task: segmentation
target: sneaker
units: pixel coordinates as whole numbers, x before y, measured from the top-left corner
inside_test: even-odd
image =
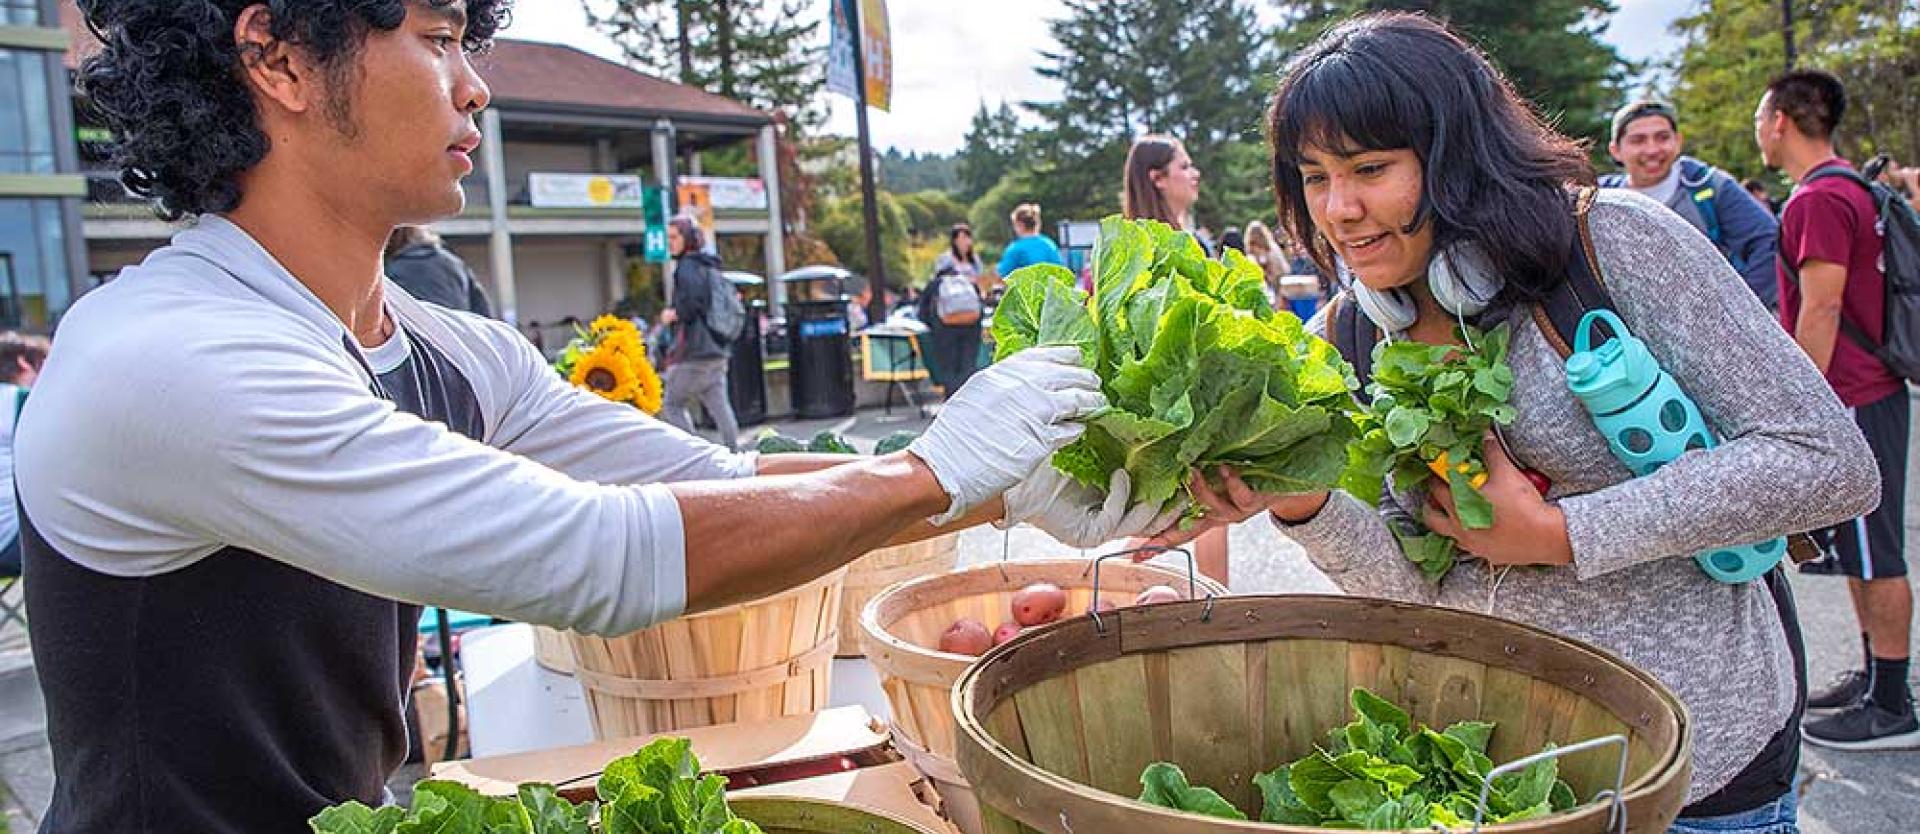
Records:
[[[1858,703],[1866,697],[1870,684],[1870,675],[1862,670],[1849,670],[1836,676],[1826,689],[1810,694],[1805,705],[1809,710],[1831,710],[1844,708]]]
[[[1867,700],[1832,715],[1810,720],[1803,724],[1802,731],[1805,741],[1818,746],[1847,750],[1887,750],[1920,749],[1920,724],[1911,707],[1902,715],[1890,712]]]
[[[1824,556],[1822,557],[1801,563],[1796,567],[1800,573],[1812,575],[1840,575],[1843,571],[1839,559],[1833,556]]]

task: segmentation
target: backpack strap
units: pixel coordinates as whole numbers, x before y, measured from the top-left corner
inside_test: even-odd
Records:
[[[1710,182],[1690,191],[1690,196],[1705,225],[1705,233],[1709,240],[1717,246],[1722,245],[1722,232],[1715,203],[1715,191]]]
[[[1344,289],[1329,301],[1326,319],[1329,339],[1339,352],[1353,367],[1360,387],[1356,394],[1363,402],[1371,401],[1366,389],[1371,378],[1371,358],[1374,346],[1382,336],[1380,329],[1366,317],[1353,297],[1351,289]]]
[[[1572,343],[1582,318],[1592,310],[1616,310],[1604,283],[1602,271],[1593,245],[1589,217],[1591,208],[1598,194],[1598,189],[1584,186],[1576,194],[1574,204],[1577,232],[1568,266],[1566,279],[1545,298],[1531,306],[1533,319],[1550,346],[1564,359],[1572,354]]]
[[[1834,165],[1815,169],[1800,181],[1800,187],[1819,179],[1837,177],[1852,181],[1866,191],[1875,208],[1875,215],[1878,219],[1880,207],[1878,197],[1871,183],[1857,172],[1845,166]],[[1885,359],[1881,357],[1882,346],[1871,339],[1862,327],[1858,326],[1843,310],[1839,322],[1841,332],[1859,347],[1885,363]],[[1799,268],[1787,262],[1783,253],[1776,248],[1776,261],[1781,272],[1789,278],[1798,290],[1801,285]]]

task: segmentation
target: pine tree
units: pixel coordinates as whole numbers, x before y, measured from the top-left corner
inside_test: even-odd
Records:
[[[1263,97],[1273,65],[1267,39],[1246,0],[1068,0],[1066,16],[1048,23],[1058,48],[1043,53],[1040,74],[1061,83],[1061,101],[1026,104],[1045,124],[1034,136],[1030,171],[1015,171],[1053,218],[1092,217],[1118,210],[1123,164],[1132,139],[1149,132],[1165,132],[1180,138],[1204,174],[1198,220],[1216,227],[1242,223],[1271,202],[1264,173],[1243,163],[1257,153]]]
[[[1022,142],[1022,131],[1013,108],[1004,102],[993,112],[982,102],[972,121],[959,154],[959,199],[970,202],[977,199],[1002,179],[1017,164]]]
[[[581,0],[590,24],[616,42],[630,62],[663,75],[673,75],[678,81],[765,109],[789,112],[795,124],[803,128],[818,128],[826,117],[818,97],[825,84],[824,61],[816,38],[820,25],[810,0],[781,0],[775,4],[748,0]]]

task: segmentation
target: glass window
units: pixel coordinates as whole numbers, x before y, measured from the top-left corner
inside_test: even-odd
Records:
[[[0,25],[32,26],[41,24],[40,0],[0,0]]]
[[[49,174],[57,171],[52,124],[52,102],[48,99],[47,62],[58,58],[52,53],[5,49],[0,49],[0,173],[22,173]]]
[[[0,198],[0,327],[46,330],[64,313],[71,300],[65,235],[60,200],[52,198]]]

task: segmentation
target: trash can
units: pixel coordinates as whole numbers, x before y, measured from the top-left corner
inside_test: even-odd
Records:
[[[767,415],[767,394],[765,382],[765,331],[767,320],[767,302],[763,299],[765,280],[753,273],[729,271],[723,274],[742,296],[747,315],[741,334],[731,346],[728,376],[728,396],[739,426],[750,426],[765,422]]]
[[[844,281],[852,274],[838,267],[810,266],[780,276],[786,293],[785,317],[787,325],[790,393],[795,417],[802,419],[830,418],[851,415],[855,403],[854,374]]]

